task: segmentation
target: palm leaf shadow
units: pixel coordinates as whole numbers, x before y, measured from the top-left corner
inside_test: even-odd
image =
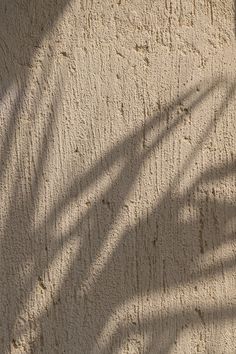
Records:
[[[10,96],[13,103],[7,118],[2,121],[6,123],[1,130],[1,138],[0,159],[1,163],[0,178],[1,191],[4,194],[12,163],[12,157],[15,153],[17,130],[21,124],[20,118],[31,76],[31,71],[35,54],[42,44],[43,39],[51,30],[60,15],[64,10],[69,1],[65,0],[58,0],[54,2],[49,0],[29,1],[3,0],[0,4],[0,97],[2,104],[6,96]],[[36,248],[30,256],[30,248],[34,248],[31,230],[32,216],[35,210],[35,204],[34,197],[24,192],[25,188],[24,179],[23,161],[19,161],[17,168],[13,168],[15,175],[11,174],[11,189],[8,197],[9,205],[2,205],[2,210],[9,210],[8,216],[1,214],[1,229],[2,233],[1,244],[1,320],[0,324],[1,328],[0,349],[1,353],[7,353],[11,350],[10,346],[16,347],[16,342],[12,341],[12,333],[16,318],[19,314],[21,306],[26,300],[32,288],[25,290],[24,286],[28,277],[27,275],[22,276],[30,261],[36,252]],[[40,175],[37,170],[46,163],[43,159],[47,156],[46,145],[42,148],[43,154],[39,156],[38,165],[35,172],[35,176]],[[36,193],[41,180],[32,180],[31,186]],[[50,69],[50,63],[43,61],[45,72]],[[40,95],[35,97],[36,107],[40,100]]]
[[[80,266],[83,259],[95,259],[99,254],[98,249],[103,249],[110,230],[115,221],[124,201],[136,179],[143,163],[154,149],[180,124],[183,115],[174,119],[168,127],[158,134],[151,145],[142,152],[132,151],[131,146],[139,147],[143,134],[143,130],[156,129],[163,116],[151,118],[143,128],[107,153],[105,158],[109,165],[113,165],[119,161],[122,155],[127,159],[118,176],[111,185],[99,198],[96,204],[89,208],[83,219],[78,221],[64,238],[65,242],[76,236],[78,230],[83,230],[84,221],[90,220],[90,234],[86,240],[86,230],[84,234],[80,252],[71,269],[62,283],[58,291],[57,300],[53,300],[52,307],[47,308],[47,314],[42,314],[39,319],[41,330],[41,340],[47,349],[52,345],[46,335],[49,318],[53,319],[60,309],[64,313],[62,322],[57,324],[57,328],[53,330],[53,338],[66,352],[75,350],[76,340],[68,341],[68,330],[75,334],[77,327],[85,326],[86,316],[93,318],[93,324],[90,329],[91,333],[84,331],[84,336],[93,336],[92,346],[96,340],[114,308],[123,303],[132,295],[130,291],[140,295],[148,289],[145,280],[149,278],[147,274],[141,274],[141,280],[134,275],[130,275],[130,279],[134,279],[133,283],[129,285],[129,291],[122,288],[118,290],[115,284],[116,295],[108,286],[115,274],[121,278],[124,271],[121,265],[124,258],[124,249],[132,261],[125,259],[124,263],[129,264],[131,269],[136,258],[136,272],[142,273],[144,267],[137,259],[137,253],[144,258],[143,250],[148,248],[149,252],[157,252],[155,247],[161,239],[156,238],[158,233],[156,229],[146,231],[145,220],[141,220],[131,229],[127,230],[116,245],[115,250],[99,274],[93,277],[88,289],[85,289],[84,298],[82,304],[78,298],[77,287],[86,280],[93,264],[89,263],[85,266],[85,271],[81,275]],[[178,211],[181,205],[184,205],[189,198],[189,194],[180,199],[173,199],[169,191],[156,207],[152,214],[148,216],[151,224],[159,222],[156,212],[169,221],[174,228],[178,222]],[[83,176],[74,185],[82,185],[82,190],[87,188],[104,172],[99,167],[100,161]],[[199,277],[207,277],[209,272],[218,273],[221,266],[215,265],[212,269],[195,275],[185,272],[184,280],[176,278],[174,282],[170,279],[166,280],[168,287],[180,282],[184,283]],[[107,207],[104,201],[111,203],[112,199],[116,201],[111,207],[112,212],[100,221],[101,236],[97,239],[93,239],[97,232],[96,225],[97,209],[100,208],[101,216]],[[79,197],[78,189],[73,185],[70,190],[71,194],[64,199],[59,199],[56,210],[60,213],[71,200]],[[73,296],[79,307],[77,315],[65,310],[65,306],[71,295],[65,284],[70,284],[74,290]],[[193,110],[220,82],[216,82],[205,91],[191,103],[188,110]],[[180,224],[180,228],[186,235],[196,229],[199,223],[199,219],[195,224]],[[107,309],[103,306],[103,319],[98,314],[97,301],[104,296],[106,300]],[[154,281],[155,289],[162,289],[166,287],[163,283],[163,275]],[[199,185],[217,171],[207,171],[199,180]],[[52,255],[48,258],[49,264],[60,250],[54,243]],[[221,171],[220,175],[227,175],[235,169],[235,162],[231,167]],[[210,124],[195,153],[201,148],[201,144],[210,132],[212,125]],[[30,279],[31,290],[39,279],[33,274]],[[217,120],[223,112],[227,103],[223,102],[218,112]],[[164,110],[170,114],[177,104],[173,103]],[[85,304],[87,301],[93,303],[88,315]],[[166,211],[171,197],[172,215]],[[228,99],[232,98],[234,93],[234,85],[228,93]],[[217,206],[219,215],[225,209],[225,205]],[[201,253],[201,245],[197,244],[195,249],[197,255]],[[211,203],[200,200],[203,209]],[[169,274],[177,273],[172,269],[165,269],[165,273]],[[78,283],[73,276],[77,271],[80,276]],[[191,90],[184,98],[189,99],[195,90]],[[43,230],[42,226],[37,229],[37,234],[41,234]],[[93,243],[92,249],[95,253],[91,255],[91,244],[88,246],[88,241]],[[47,217],[47,224],[50,230],[51,219]],[[90,353],[87,342],[87,347],[80,350]],[[190,263],[189,258],[184,266],[188,269]],[[71,316],[73,316],[73,329],[68,325],[72,321]],[[83,320],[78,324],[79,312]],[[226,240],[219,238],[218,245]],[[232,207],[228,217],[234,213]],[[167,245],[171,245],[171,240],[167,240]],[[175,102],[184,101],[182,97]],[[121,333],[117,335],[120,343]],[[164,261],[161,266],[167,268]],[[33,256],[37,258],[37,250]],[[108,271],[113,267],[114,272]],[[233,266],[230,261],[228,267]],[[162,269],[158,274],[164,273]],[[44,270],[41,265],[42,275]],[[112,348],[107,348],[108,353]],[[80,307],[84,304],[84,310]],[[148,236],[143,238],[144,233]],[[115,269],[112,263],[116,264]],[[109,293],[109,300],[106,298]],[[152,254],[155,259],[157,256]],[[191,158],[195,157],[194,153]]]
[[[77,329],[84,325],[81,336],[81,353],[86,353],[93,347],[114,308],[125,302],[135,294],[140,295],[149,289],[145,281],[147,274],[141,275],[141,279],[137,279],[137,272],[144,273],[143,264],[138,260],[144,250],[152,253],[152,257],[157,260],[156,249],[159,241],[156,237],[158,233],[148,229],[143,219],[133,228],[126,230],[117,244],[114,252],[99,274],[94,274],[88,283],[91,268],[97,270],[92,261],[86,263],[86,259],[97,259],[109,239],[109,232],[114,225],[125,200],[138,177],[139,171],[152,152],[178,127],[186,113],[170,120],[171,124],[159,133],[151,145],[140,152],[140,145],[144,134],[159,128],[161,121],[165,121],[166,117],[175,114],[175,110],[182,101],[187,101],[196,93],[194,88],[163,109],[164,113],[149,119],[145,126],[119,143],[109,151],[87,172],[81,177],[75,180],[66,196],[59,197],[54,208],[45,218],[45,222],[32,230],[32,216],[36,210],[34,199],[40,198],[41,171],[45,168],[50,148],[47,144],[53,131],[56,102],[52,102],[51,112],[38,158],[35,174],[30,183],[32,192],[30,198],[26,194],[21,205],[22,193],[16,177],[11,196],[10,210],[4,231],[6,236],[2,246],[2,269],[8,269],[4,279],[5,289],[2,296],[5,300],[2,305],[3,311],[2,321],[6,320],[8,327],[2,332],[5,336],[2,352],[8,352],[11,345],[18,345],[15,338],[22,333],[15,333],[14,327],[37,282],[55,257],[61,250],[61,244],[51,242],[49,251],[44,249],[47,242],[43,241],[46,234],[50,234],[52,224],[56,222],[54,214],[58,218],[71,201],[76,200],[105,172],[101,162],[105,161],[108,169],[124,159],[124,165],[117,177],[110,186],[87,211],[85,215],[62,236],[65,243],[76,237],[80,230],[83,235],[81,249],[73,266],[62,283],[57,294],[52,294],[52,304],[38,318],[41,334],[37,340],[32,339],[31,350],[36,353],[40,348],[45,352],[60,350],[71,353],[78,353]],[[22,7],[33,12],[34,4],[38,7],[38,11],[43,8],[48,12],[46,17],[37,15],[44,22],[35,24],[32,43],[19,58],[18,38],[16,34],[11,34],[10,47],[4,37],[7,33],[6,22],[0,21],[0,31],[2,35],[4,56],[8,65],[7,69],[1,70],[2,91],[7,90],[16,79],[21,83],[18,96],[10,114],[7,132],[2,142],[1,157],[1,178],[6,171],[8,165],[7,160],[12,153],[15,130],[18,124],[20,107],[25,95],[29,69],[36,48],[65,6],[65,0],[54,5],[49,1],[31,2],[31,7]],[[177,211],[189,198],[190,191],[182,200],[172,200],[173,217],[166,210],[172,193],[167,194],[149,217],[151,224],[156,224],[158,219],[156,210],[167,219],[171,217],[172,227],[178,223]],[[222,83],[216,81],[193,100],[188,109],[193,110],[216,88]],[[130,265],[133,284],[127,284],[123,277],[122,259]],[[226,211],[228,218],[233,216],[234,207],[216,204],[211,206],[217,210],[219,215]],[[176,283],[189,282],[193,275],[187,273],[185,279],[166,279],[169,287]],[[216,264],[213,268],[193,276],[206,278],[208,274],[220,272],[220,265]],[[34,263],[32,271],[27,277],[23,274],[24,263],[30,259]],[[195,225],[183,224],[179,227],[188,235],[198,226],[199,219]],[[12,11],[16,2],[12,0],[7,2],[16,23],[15,15],[22,19],[22,12]],[[76,289],[87,281],[88,287],[84,292],[82,301]],[[234,91],[234,86],[218,113],[218,118],[223,113],[228,99],[232,98]],[[227,175],[235,169],[235,163],[220,171],[221,175]],[[149,322],[146,326],[159,328],[162,319],[157,319]],[[217,245],[233,238],[234,234],[222,238],[219,231]],[[154,290],[166,288],[162,281],[157,277]],[[118,339],[112,345],[113,350],[121,341],[122,333],[118,331],[116,335]],[[211,201],[200,201],[202,210],[207,209]],[[26,17],[25,33],[29,32],[32,25]],[[73,313],[73,306],[69,303],[71,298],[78,306],[77,313]],[[209,177],[215,171],[208,171],[198,183]],[[96,239],[97,229],[98,209],[100,217],[99,234]],[[114,285],[114,289],[109,289],[116,273],[118,280]],[[211,124],[202,138],[202,142],[212,128]],[[226,309],[224,311],[226,317],[235,316]],[[201,147],[201,143],[190,158],[192,159]],[[197,248],[197,254],[201,253],[201,247],[206,247],[204,244]],[[89,230],[83,227],[86,222],[90,223]],[[169,338],[171,346],[176,334]],[[229,260],[228,268],[233,266],[233,260]],[[163,273],[164,261],[160,267],[160,273]],[[74,276],[77,271],[80,277],[77,281]],[[73,288],[74,293],[67,289],[68,284]],[[133,331],[140,331],[140,323]],[[171,275],[171,270],[165,269],[165,273]],[[144,241],[142,236],[147,233],[148,237]],[[79,270],[83,261],[84,271]],[[176,318],[182,317],[179,313],[175,313]],[[127,260],[125,254],[129,254],[130,260]],[[22,280],[19,286],[19,272]],[[125,292],[121,285],[128,287]],[[92,250],[87,241],[92,242]],[[193,323],[197,319],[190,313],[193,318]],[[13,226],[12,221],[17,218],[17,220]],[[3,9],[6,1],[1,3]],[[167,347],[162,351],[168,353]],[[48,255],[41,258],[42,253]],[[108,353],[110,346],[105,349]],[[9,303],[12,307],[9,312]],[[32,16],[28,13],[29,20]],[[33,321],[29,320],[28,326]],[[200,206],[196,202],[196,208]],[[171,239],[167,244],[171,245]],[[91,338],[90,344],[87,338]]]
[[[26,92],[35,53],[41,45],[44,38],[50,31],[61,13],[69,2],[69,0],[61,0],[54,2],[47,0],[46,1],[40,0],[38,1],[34,0],[29,3],[26,1],[18,2],[15,0],[2,0],[0,6],[0,92],[1,101],[12,86],[17,84],[17,94],[8,119],[6,128],[5,129],[6,133],[2,138],[0,154],[1,164],[0,178],[2,178],[8,163],[9,157],[12,153],[14,137],[19,121],[21,107],[23,103]]]

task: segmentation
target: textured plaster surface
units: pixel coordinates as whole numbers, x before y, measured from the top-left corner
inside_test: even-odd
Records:
[[[235,3],[230,0],[112,0],[108,1],[86,0],[0,0],[0,7],[0,221],[1,243],[0,312],[0,354],[44,353],[49,354],[185,354],[201,353],[236,354],[236,277],[235,272],[236,250],[236,74]]]

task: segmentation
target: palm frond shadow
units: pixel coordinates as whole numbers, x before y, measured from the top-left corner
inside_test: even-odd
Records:
[[[24,323],[21,331],[16,332],[14,328],[37,283],[41,281],[48,267],[60,252],[63,244],[81,235],[79,253],[62,281],[56,294],[51,291],[51,302],[39,316],[36,321],[41,333],[31,344],[31,350],[37,352],[38,348],[44,352],[87,353],[106,353],[115,352],[122,343],[125,335],[144,331],[150,327],[154,328],[160,339],[160,347],[155,347],[150,342],[149,352],[160,352],[167,353],[169,346],[173,344],[184,320],[178,312],[168,316],[148,321],[136,321],[122,323],[105,348],[100,347],[99,338],[113,312],[135,296],[140,297],[153,292],[165,293],[175,287],[217,275],[222,272],[222,262],[217,263],[205,269],[196,262],[202,254],[233,240],[235,232],[225,234],[225,224],[234,217],[235,209],[233,203],[221,203],[208,194],[197,200],[195,193],[203,183],[216,180],[231,175],[235,170],[235,161],[227,165],[217,166],[206,171],[189,187],[185,194],[181,195],[174,193],[182,174],[188,168],[189,158],[183,169],[173,181],[169,189],[159,201],[154,209],[138,219],[136,224],[125,229],[113,245],[114,248],[107,258],[100,255],[111,241],[111,234],[128,195],[138,177],[143,164],[158,147],[181,123],[187,112],[175,116],[177,106],[185,100],[189,111],[193,111],[215,89],[223,83],[216,81],[198,95],[195,88],[163,109],[161,114],[149,119],[146,125],[117,145],[101,159],[106,162],[106,169],[123,160],[122,168],[110,186],[88,207],[84,216],[63,235],[60,242],[52,240],[45,242],[44,236],[50,237],[51,226],[56,222],[54,215],[58,217],[72,200],[79,199],[82,194],[105,173],[100,160],[91,169],[73,183],[67,195],[58,199],[53,210],[46,217],[44,223],[32,230],[31,223],[34,199],[24,199],[25,209],[13,202],[5,230],[7,237],[2,247],[9,252],[2,259],[3,265],[8,264],[9,272],[6,276],[7,292],[5,299],[12,304],[11,313],[7,312],[7,317],[13,319],[9,322],[7,349],[12,343],[18,343],[16,338],[23,335],[29,323]],[[29,274],[21,279],[23,288],[15,288],[19,271],[30,258],[34,266]],[[180,220],[179,211],[187,205],[199,211],[194,220],[188,221]],[[46,162],[45,155],[50,154],[50,150],[45,143],[48,139],[46,132],[40,152],[38,170],[43,169]],[[219,107],[215,119],[219,120],[230,99],[234,96],[235,88],[234,83],[226,93],[226,99]],[[211,122],[190,156],[190,160],[194,159],[202,144],[212,130]],[[143,132],[148,133],[156,130],[156,134],[149,146],[143,147]],[[39,182],[32,180],[31,185],[34,198],[40,197]],[[225,271],[234,266],[234,259],[227,259],[223,266]],[[21,191],[17,185],[11,200],[20,200]],[[167,116],[172,117],[168,125],[160,129],[161,123]],[[193,312],[185,315],[194,322],[199,322]],[[162,323],[169,323],[168,341]],[[51,114],[48,131],[53,131]],[[177,318],[176,324],[172,329],[170,323]],[[225,310],[225,316],[232,316],[232,312]],[[12,224],[15,214],[19,220]],[[50,244],[50,249],[45,250],[45,244]]]
[[[69,3],[69,0],[45,1],[37,0],[29,1],[3,0],[0,4],[0,100],[3,109],[5,96],[11,96],[12,105],[9,113],[6,117],[1,114],[2,121],[0,138],[1,136],[0,159],[1,163],[0,176],[1,191],[4,195],[8,177],[12,179],[8,197],[9,205],[1,205],[1,267],[2,271],[1,278],[1,323],[0,353],[7,353],[11,351],[11,346],[16,347],[12,334],[17,315],[32,290],[31,286],[26,292],[24,288],[28,275],[21,275],[29,265],[32,258],[37,252],[35,247],[31,257],[29,249],[25,252],[24,248],[33,246],[32,226],[33,216],[36,209],[34,197],[31,193],[25,192],[27,183],[25,179],[24,168],[24,162],[20,160],[15,173],[9,177],[9,171],[13,161],[12,157],[16,152],[17,130],[21,125],[20,118],[30,80],[34,57],[47,33],[51,31],[57,20]],[[42,147],[36,168],[35,177],[28,186],[36,194],[42,179],[38,178],[41,166],[45,166],[48,151],[45,143]],[[42,79],[51,65],[43,61],[45,72]],[[36,106],[40,101],[40,91],[35,98]],[[52,114],[49,118],[49,132],[52,122]],[[47,138],[44,142],[48,143]]]
[[[44,38],[52,29],[60,14],[61,15],[65,7],[69,4],[69,0],[58,0],[55,2],[39,0],[39,1],[34,0],[30,2],[26,1],[17,2],[16,0],[2,0],[0,6],[0,96],[2,100],[6,94],[13,85],[17,85],[17,94],[7,121],[7,125],[5,129],[6,133],[2,138],[1,148],[0,152],[1,164],[0,179],[3,176],[9,157],[12,152],[14,137],[19,121],[19,114],[26,92],[30,76],[30,69],[32,68],[34,56],[36,52],[40,47]]]
[[[124,318],[112,335],[104,340],[102,334],[114,312],[134,298],[141,298],[153,293],[167,294],[177,287],[213,277],[233,268],[235,263],[234,257],[219,261],[206,267],[198,263],[203,255],[235,240],[235,229],[225,232],[225,226],[235,217],[235,206],[233,202],[220,202],[215,196],[215,192],[204,192],[199,199],[196,194],[204,183],[213,183],[234,174],[236,166],[236,161],[207,169],[183,194],[178,192],[178,185],[183,175],[202,147],[205,140],[235,94],[234,83],[226,92],[225,98],[216,112],[214,122],[211,121],[179,173],[173,179],[169,188],[156,204],[152,211],[148,211],[132,225],[126,226],[114,241],[112,237],[125,203],[138,178],[143,165],[181,125],[187,113],[196,110],[212,92],[228,82],[216,80],[198,93],[195,87],[162,109],[160,113],[148,119],[145,125],[118,143],[111,149],[85,173],[74,180],[70,188],[60,195],[42,223],[38,222],[36,200],[40,199],[41,186],[43,182],[43,172],[47,166],[48,157],[51,153],[50,138],[53,134],[59,96],[56,92],[49,110],[48,123],[40,146],[34,174],[29,183],[29,193],[22,193],[22,167],[19,168],[12,184],[8,214],[4,221],[1,249],[1,268],[6,270],[2,277],[1,302],[1,352],[8,353],[11,347],[22,346],[25,351],[49,353],[112,353],[118,351],[126,337],[147,332],[155,333],[159,344],[153,339],[142,351],[148,353],[167,353],[187,322],[198,324],[201,319],[194,309],[183,314],[178,308],[171,314],[140,319],[138,312]],[[12,153],[15,130],[19,122],[19,110],[25,94],[29,71],[34,51],[63,9],[67,2],[62,0],[54,5],[49,1],[31,2],[30,8],[22,5],[21,12],[13,11],[15,0],[8,1],[8,10],[16,23],[26,17],[24,32],[30,31],[32,11],[44,9],[48,16],[36,15],[43,20],[35,25],[31,44],[25,52],[18,49],[17,35],[12,35],[9,42],[7,23],[1,20],[0,27],[3,43],[2,50],[8,66],[1,73],[1,86],[3,94],[16,80],[21,83],[19,93],[8,119],[7,134],[3,137],[1,147],[1,182],[7,170],[9,157]],[[68,205],[77,200],[109,170],[118,164],[121,168],[108,188],[93,200],[82,217],[63,234],[59,241],[53,236],[53,227]],[[56,291],[41,284],[50,265],[66,244],[78,238],[80,243],[80,250]],[[22,315],[28,303],[39,301],[31,295],[40,282],[42,294],[49,292],[51,301],[32,318],[29,310],[26,317]],[[219,310],[212,308],[204,311],[204,323],[235,317],[235,309],[226,307]],[[180,218],[180,211],[187,206],[197,211],[194,219],[185,221]],[[30,348],[20,339],[30,327]],[[156,132],[150,144],[143,146],[143,136]],[[188,112],[176,113],[183,101]],[[109,243],[114,247],[106,253]],[[3,13],[6,1],[1,4]]]

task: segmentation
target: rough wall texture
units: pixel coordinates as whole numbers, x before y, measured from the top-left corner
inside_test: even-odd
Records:
[[[1,163],[0,178],[1,281],[0,289],[0,353],[99,354],[236,353],[236,277],[235,273],[236,247],[236,155],[236,74],[235,10],[233,0],[56,0],[0,0],[0,159]]]

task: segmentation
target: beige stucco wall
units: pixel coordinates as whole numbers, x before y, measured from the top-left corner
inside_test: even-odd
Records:
[[[235,14],[233,0],[63,0],[0,0],[0,7],[0,191],[1,271],[0,294],[0,353],[91,354],[151,354],[236,353],[236,279],[235,275],[236,197],[236,55]]]

